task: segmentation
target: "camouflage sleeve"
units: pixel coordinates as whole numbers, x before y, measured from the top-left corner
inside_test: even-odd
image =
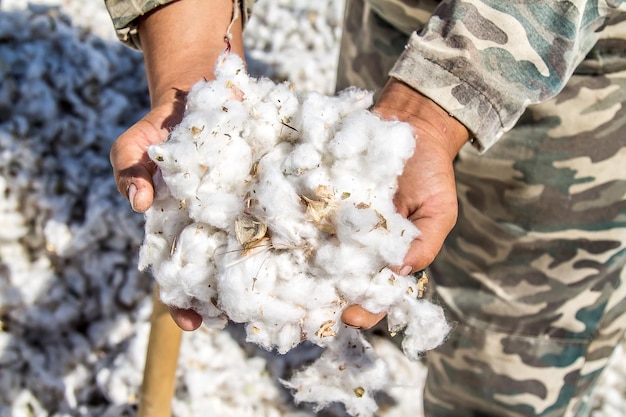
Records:
[[[141,46],[137,31],[137,19],[141,16],[158,7],[177,0],[103,0],[108,11],[119,39],[128,46],[135,49],[141,49]],[[253,3],[257,0],[239,0],[244,24],[246,23],[248,18],[252,11]]]
[[[514,1],[492,0],[443,0],[422,31],[413,33],[404,51],[390,72],[390,76],[401,80],[435,101],[468,127],[481,150],[486,150],[506,132],[512,128],[528,105],[545,101],[554,96],[562,89],[574,70],[594,45],[605,22],[617,13],[626,11],[626,1],[608,0],[576,0]]]

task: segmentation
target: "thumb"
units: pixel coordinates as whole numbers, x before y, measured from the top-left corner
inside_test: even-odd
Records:
[[[404,257],[403,265],[396,269],[403,275],[405,275],[426,269],[434,260],[441,249],[447,236],[454,225],[457,215],[457,205],[456,200],[450,202],[446,207],[442,208],[443,212],[432,208],[440,213],[426,214],[422,211],[417,219],[412,217],[419,214],[415,213],[408,217],[420,232],[420,235],[412,241],[408,250]]]
[[[142,119],[121,135],[112,146],[110,154],[110,159],[118,191],[128,199],[133,209],[138,212],[145,212],[153,203],[154,190],[152,178],[156,170],[156,165],[150,159],[147,152],[149,145],[161,142],[166,139],[166,132],[157,128],[146,120]]]

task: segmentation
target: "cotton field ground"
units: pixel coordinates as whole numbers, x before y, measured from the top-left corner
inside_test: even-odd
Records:
[[[87,416],[135,416],[149,330],[152,278],[137,269],[139,247],[144,237],[143,216],[134,213],[115,189],[107,154],[114,139],[148,110],[148,98],[141,54],[118,43],[101,0],[60,0],[40,1],[2,0],[0,11],[0,417]],[[317,347],[304,345],[280,356],[243,342],[246,333],[241,326],[230,325],[223,331],[204,329],[185,334],[178,365],[176,394],[172,405],[174,416],[301,417],[317,415],[308,407],[294,405],[293,396],[276,381],[321,354]],[[247,30],[248,66],[252,74],[293,82],[297,89],[333,94],[335,66],[344,1],[259,0]],[[389,387],[381,398],[379,416],[422,416],[420,401],[425,369],[421,362],[410,362],[389,339],[370,334],[373,346],[389,365],[393,377]],[[593,417],[618,417],[626,415],[626,356],[621,346],[598,387]],[[319,416],[342,416],[339,406],[320,411]]]

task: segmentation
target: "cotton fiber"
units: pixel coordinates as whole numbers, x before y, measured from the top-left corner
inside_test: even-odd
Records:
[[[341,323],[341,313],[347,305],[361,305],[373,313],[386,312],[393,318],[393,332],[408,330],[404,351],[412,358],[442,342],[449,328],[439,307],[419,299],[417,277],[396,275],[388,267],[401,264],[411,242],[421,232],[396,211],[392,201],[403,166],[414,150],[415,137],[409,124],[382,120],[368,110],[372,103],[372,93],[351,87],[333,97],[313,92],[300,94],[287,83],[277,84],[268,79],[249,77],[239,56],[225,52],[217,61],[214,81],[200,81],[190,90],[185,116],[163,144],[150,146],[148,153],[159,169],[155,177],[156,193],[154,204],[146,214],[146,237],[140,252],[140,268],[152,270],[166,304],[198,311],[208,326],[223,326],[228,320],[245,324],[248,340],[270,350],[286,353],[305,340],[328,350],[309,370],[302,370],[288,386],[296,389],[295,399],[324,405],[340,401],[352,415],[369,416],[377,409],[371,394],[385,385],[384,362],[370,349],[358,330],[350,329]],[[367,361],[372,371],[367,373],[360,362]],[[350,371],[337,372],[337,366]]]

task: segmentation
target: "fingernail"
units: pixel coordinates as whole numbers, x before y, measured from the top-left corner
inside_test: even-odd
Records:
[[[401,276],[407,276],[412,272],[412,268],[410,265],[406,265],[402,267],[399,272]]]
[[[134,200],[137,192],[137,187],[133,184],[131,184],[128,188],[127,196],[133,210],[135,210],[134,204]]]

